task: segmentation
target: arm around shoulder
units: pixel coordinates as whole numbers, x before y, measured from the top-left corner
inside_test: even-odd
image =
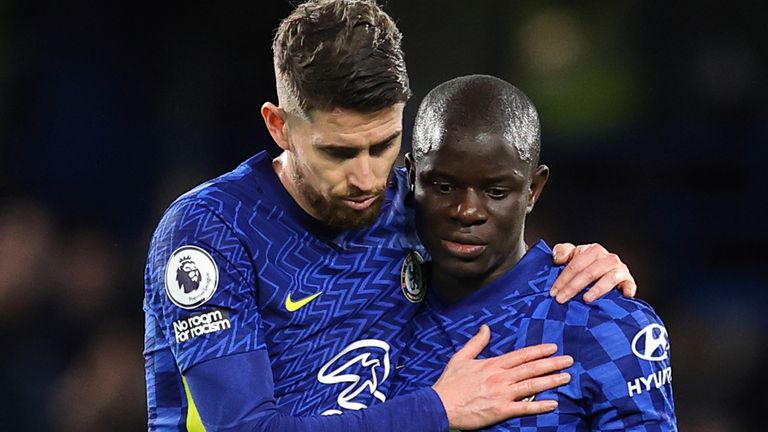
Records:
[[[338,415],[293,416],[279,413],[275,404],[273,380],[267,352],[262,350],[217,359],[205,362],[193,367],[185,374],[191,394],[206,430],[230,432],[299,432],[310,431],[325,432],[356,431],[387,432],[448,431],[447,419],[439,399],[432,389],[427,388],[406,396],[401,396],[361,411],[351,411]]]

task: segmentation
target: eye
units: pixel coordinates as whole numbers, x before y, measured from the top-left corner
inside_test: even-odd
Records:
[[[336,160],[342,160],[351,159],[355,157],[359,151],[359,150],[355,148],[335,147],[328,147],[321,150],[328,158]]]
[[[369,152],[372,157],[378,157],[382,155],[389,149],[394,145],[395,141],[394,139],[387,142],[375,145],[370,148]]]
[[[486,189],[486,195],[491,198],[494,199],[502,199],[509,195],[509,189],[494,187],[496,188],[492,188]]]
[[[433,182],[433,185],[439,193],[446,194],[453,192],[455,188],[452,184],[445,182]]]

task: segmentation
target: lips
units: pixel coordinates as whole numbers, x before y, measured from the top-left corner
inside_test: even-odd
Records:
[[[359,197],[343,199],[344,203],[351,208],[355,210],[364,210],[368,208],[375,202],[379,195],[372,195],[374,196]]]
[[[467,238],[465,239],[441,240],[442,246],[449,254],[462,259],[474,259],[481,255],[487,249],[487,244],[476,238]]]

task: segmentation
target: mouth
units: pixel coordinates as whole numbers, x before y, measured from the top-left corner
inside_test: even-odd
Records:
[[[355,210],[364,210],[370,207],[376,200],[380,196],[376,195],[371,196],[367,196],[343,199],[343,201],[346,205]]]
[[[441,242],[445,250],[446,250],[453,256],[464,259],[474,259],[481,255],[486,249],[488,245],[475,240],[463,240],[460,242],[442,239]]]

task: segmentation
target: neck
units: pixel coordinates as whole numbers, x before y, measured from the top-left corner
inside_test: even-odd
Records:
[[[459,301],[478,290],[490,284],[513,268],[525,254],[528,248],[520,235],[521,239],[506,261],[502,265],[490,269],[482,275],[465,276],[452,274],[448,269],[442,268],[438,265],[434,265],[431,277],[432,281],[431,286],[436,289],[441,298],[451,303]]]

